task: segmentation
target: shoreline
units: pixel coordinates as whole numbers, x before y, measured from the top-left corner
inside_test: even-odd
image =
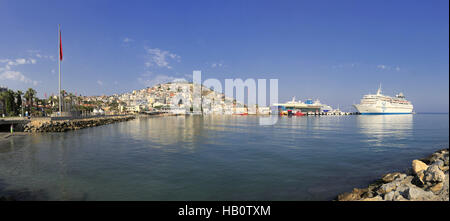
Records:
[[[437,151],[425,158],[417,159],[412,161],[412,167],[405,171],[401,172],[394,172],[386,174],[369,185],[365,188],[355,188],[350,192],[346,192],[338,195],[335,200],[340,201],[449,201],[449,148],[445,148]]]

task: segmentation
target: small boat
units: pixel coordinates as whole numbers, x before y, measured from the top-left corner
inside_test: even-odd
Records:
[[[297,111],[295,114],[295,116],[305,116],[305,114],[300,111]]]

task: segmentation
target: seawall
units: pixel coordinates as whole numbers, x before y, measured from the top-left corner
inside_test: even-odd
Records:
[[[135,115],[128,115],[124,116],[106,116],[89,118],[69,119],[60,119],[44,118],[32,120],[28,123],[23,126],[23,131],[31,133],[48,132],[64,132],[72,130],[76,130],[85,128],[99,126],[119,122],[135,119]]]
[[[386,174],[382,178],[377,180],[366,188],[354,188],[352,192],[344,193],[337,196],[337,201],[449,201],[449,148],[437,151],[428,157],[412,161],[412,168],[404,172],[397,172]]]

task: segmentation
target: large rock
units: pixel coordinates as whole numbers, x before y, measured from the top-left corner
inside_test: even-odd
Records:
[[[417,173],[415,178],[413,182],[415,185],[422,186],[425,184],[424,177],[424,171],[422,171],[424,170],[420,171]]]
[[[407,201],[406,197],[407,193],[406,193],[410,186],[404,185],[399,187],[394,191],[392,191],[387,194],[384,196],[384,200],[389,201]]]
[[[444,172],[440,170],[439,165],[435,164],[432,164],[424,173],[424,178],[426,182],[430,182],[435,183],[443,182],[445,178],[445,176]]]
[[[375,196],[375,193],[371,191],[370,191],[363,193],[361,196],[361,198],[371,198]]]
[[[436,194],[441,191],[444,185],[444,184],[445,183],[442,182],[438,183],[433,186],[429,188],[429,190]]]
[[[377,193],[381,195],[386,194],[396,189],[398,185],[398,183],[394,182],[390,182],[392,183],[387,183],[382,185],[377,191]]]
[[[338,196],[338,200],[341,201],[352,201],[361,199],[363,197],[367,197],[369,192],[369,189],[367,188],[360,189],[355,187],[351,193],[347,193],[341,194]]]
[[[395,180],[389,183],[386,183],[382,185],[378,188],[376,192],[381,195],[386,194],[397,189],[397,188],[402,186],[411,184],[412,179],[413,181],[413,176],[408,176],[405,174],[399,174],[395,179]]]
[[[397,195],[401,195],[406,198],[408,194],[409,188],[413,187],[413,185],[409,183],[404,185],[403,185],[397,188],[396,191]]]
[[[413,160],[412,163],[412,168],[415,174],[416,174],[421,171],[427,170],[428,168],[428,166],[423,162],[419,160]]]
[[[382,183],[383,184],[385,183],[381,180],[378,180],[373,183],[369,185],[368,190],[370,192],[374,192],[381,187]]]
[[[440,170],[444,170],[442,169],[445,167],[444,162],[444,160],[443,162],[440,158],[439,160],[436,160],[433,164],[433,165],[437,165],[438,166]]]
[[[444,154],[440,152],[435,152],[437,153],[433,153],[430,159],[430,163],[433,163],[439,160],[443,159],[444,155]]]
[[[397,193],[394,197],[393,201],[407,201],[407,199],[405,199],[402,195],[398,194]]]
[[[434,200],[435,198],[434,194],[432,192],[423,190],[423,189],[414,186],[410,186],[407,191],[406,196],[408,200],[417,201],[427,201]]]
[[[371,198],[366,198],[360,200],[362,201],[383,201],[383,198],[379,195]]]
[[[353,201],[361,199],[359,195],[352,193],[344,193],[339,195],[338,196],[338,201]]]
[[[352,192],[352,193],[357,195],[360,196],[361,196],[369,191],[369,189],[367,188],[361,188],[363,189],[358,188],[354,188]]]
[[[401,173],[397,172],[393,172],[395,173],[389,173],[382,177],[383,182],[388,183],[393,181],[401,175]]]
[[[395,192],[393,191],[390,192],[384,195],[383,199],[386,201],[392,201],[394,200]]]

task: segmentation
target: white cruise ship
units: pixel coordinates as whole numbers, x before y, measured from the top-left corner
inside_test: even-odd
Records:
[[[381,94],[381,85],[376,94],[371,94],[365,95],[361,100],[360,104],[355,104],[354,106],[360,114],[411,114],[413,110],[413,106],[409,100],[408,102],[402,92],[394,97],[387,96]]]

